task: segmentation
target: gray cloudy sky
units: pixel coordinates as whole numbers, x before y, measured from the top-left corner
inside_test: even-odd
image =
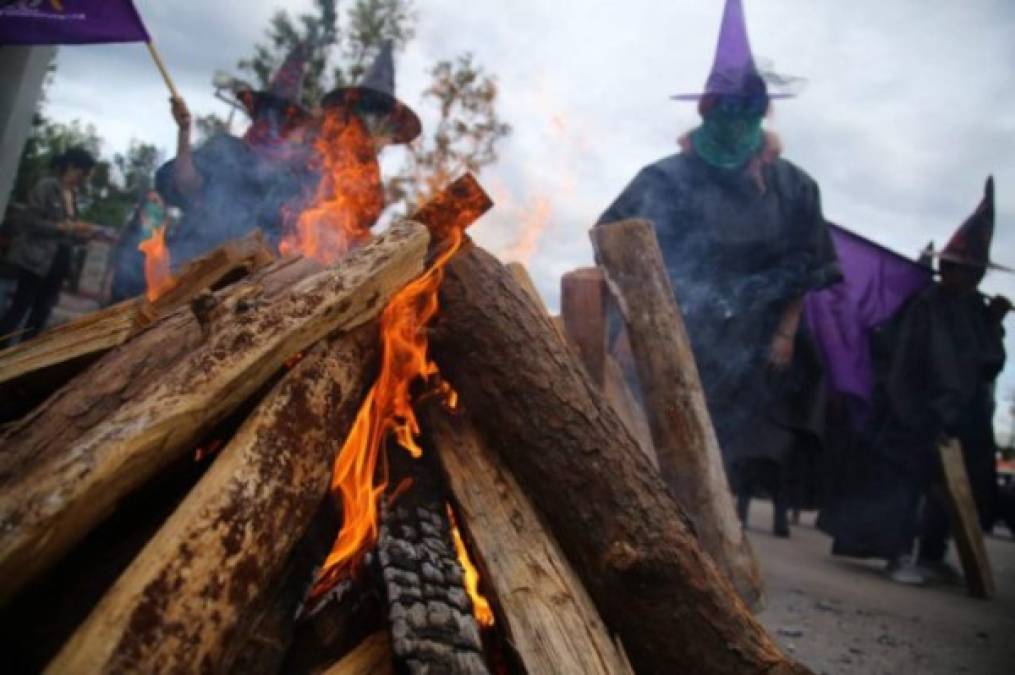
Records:
[[[997,178],[998,218],[993,257],[1015,267],[1015,4],[1007,0],[822,0],[744,0],[754,52],[780,72],[805,77],[809,82],[797,99],[779,103],[768,126],[781,134],[788,156],[820,182],[826,216],[909,256],[933,238],[940,246],[978,202],[987,173]],[[498,207],[474,228],[474,236],[502,257],[525,260],[550,307],[557,307],[560,274],[592,260],[586,229],[640,167],[675,150],[675,138],[697,122],[693,105],[668,101],[669,94],[699,89],[710,65],[723,0],[554,0],[476,1],[420,0],[418,37],[398,59],[399,96],[415,106],[430,63],[468,50],[499,79],[502,115],[515,129],[502,148],[500,162],[480,177],[497,199]],[[123,149],[133,137],[173,148],[174,131],[163,86],[141,44],[61,48],[48,110],[55,119],[91,122],[109,142],[106,152]],[[214,69],[230,69],[249,52],[277,6],[300,10],[310,1],[254,0],[136,1],[192,111],[225,110],[211,95],[210,79]],[[1015,275],[990,274],[983,288],[1015,298]],[[1015,391],[1015,367],[1007,367],[998,394]],[[1008,338],[1008,352],[1015,357],[1015,339]]]

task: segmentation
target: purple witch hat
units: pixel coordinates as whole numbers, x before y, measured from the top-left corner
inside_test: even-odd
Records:
[[[1013,270],[990,261],[989,256],[994,229],[995,216],[994,197],[994,178],[989,175],[984,188],[984,196],[974,212],[964,221],[938,256],[942,260],[971,266],[988,268],[1012,272]]]
[[[393,55],[393,43],[389,40],[384,43],[374,62],[355,86],[340,87],[330,92],[323,97],[321,104],[323,108],[343,106],[350,106],[362,115],[371,115],[386,119],[392,132],[392,143],[409,143],[421,133],[421,122],[414,111],[395,97],[395,73]]]
[[[301,43],[291,50],[282,64],[272,77],[265,90],[260,91],[244,90],[236,93],[252,118],[257,116],[260,111],[270,108],[290,110],[294,114],[304,116],[310,115],[299,102],[307,63],[312,52],[308,45]]]
[[[713,64],[703,92],[679,94],[670,97],[675,100],[688,101],[696,101],[706,96],[720,94],[750,96],[765,94],[774,99],[793,97],[791,93],[769,93],[765,78],[759,70],[751,51],[743,9],[742,0],[726,0]],[[782,81],[784,78],[772,77],[773,81]]]

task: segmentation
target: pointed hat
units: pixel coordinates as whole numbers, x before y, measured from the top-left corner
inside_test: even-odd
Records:
[[[753,96],[763,93],[774,99],[793,97],[792,93],[769,93],[765,79],[756,64],[750,47],[742,0],[726,0],[716,48],[714,61],[703,92],[678,94],[670,97],[675,100],[688,101],[696,101],[708,95],[721,94]],[[778,82],[784,78],[772,77]]]
[[[994,177],[989,176],[985,184],[983,198],[973,213],[961,224],[945,247],[937,256],[942,260],[966,265],[1010,271],[1014,271],[990,261],[990,250],[994,229],[995,214],[994,199]]]
[[[322,108],[346,105],[354,107],[358,113],[378,114],[387,116],[393,131],[392,140],[396,143],[407,143],[414,139],[421,132],[421,124],[417,115],[408,107],[395,97],[395,76],[392,41],[386,41],[375,60],[356,86],[340,87],[328,93],[322,100]]]
[[[306,43],[300,43],[291,50],[282,64],[272,77],[266,89],[261,91],[245,90],[238,92],[238,96],[252,118],[267,107],[281,108],[292,107],[301,115],[309,115],[300,102],[302,87],[307,63],[312,51]]]

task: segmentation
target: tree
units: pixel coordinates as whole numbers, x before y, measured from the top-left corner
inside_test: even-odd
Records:
[[[302,104],[309,109],[315,108],[323,95],[334,87],[356,84],[386,41],[391,40],[398,52],[415,37],[416,13],[412,0],[356,0],[347,10],[340,26],[336,0],[314,0],[314,12],[294,17],[284,10],[277,12],[270,21],[265,42],[256,45],[253,57],[238,62],[240,71],[253,77],[259,87],[265,87],[287,54],[298,44],[309,45],[312,51],[304,81]],[[437,113],[436,127],[425,132],[408,147],[405,161],[397,174],[388,178],[386,185],[389,203],[401,202],[403,210],[421,195],[465,170],[477,172],[497,160],[496,144],[510,133],[510,127],[501,121],[496,112],[497,82],[477,64],[470,53],[452,59],[438,62],[430,69],[431,83],[424,93],[424,103],[434,103]],[[328,69],[333,57],[337,63]]]

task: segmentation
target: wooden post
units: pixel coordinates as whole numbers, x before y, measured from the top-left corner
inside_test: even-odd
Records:
[[[631,220],[594,227],[590,236],[625,320],[661,472],[668,485],[694,523],[703,547],[717,562],[749,606],[758,602],[763,594],[761,577],[756,559],[735,512],[721,454],[706,405],[692,350],[652,225],[645,220]]]
[[[577,346],[583,362],[594,382],[602,388],[605,380],[606,336],[606,306],[607,292],[604,276],[598,268],[580,268],[567,273],[561,279],[561,313],[568,336]]]
[[[996,588],[991,565],[986,549],[977,509],[965,466],[962,447],[959,440],[952,438],[942,443],[938,448],[945,480],[944,495],[951,519],[951,528],[962,565],[969,595],[987,600],[995,595]]]
[[[502,461],[482,440],[466,414],[452,416],[436,406],[429,406],[426,417],[428,433],[448,479],[448,484],[458,506],[457,512],[473,544],[473,552],[481,565],[483,582],[494,591],[492,597],[504,622],[499,627],[529,673],[581,673],[587,675],[620,675],[633,672],[625,657],[616,647],[589,596],[550,533],[543,526],[533,506]]]

